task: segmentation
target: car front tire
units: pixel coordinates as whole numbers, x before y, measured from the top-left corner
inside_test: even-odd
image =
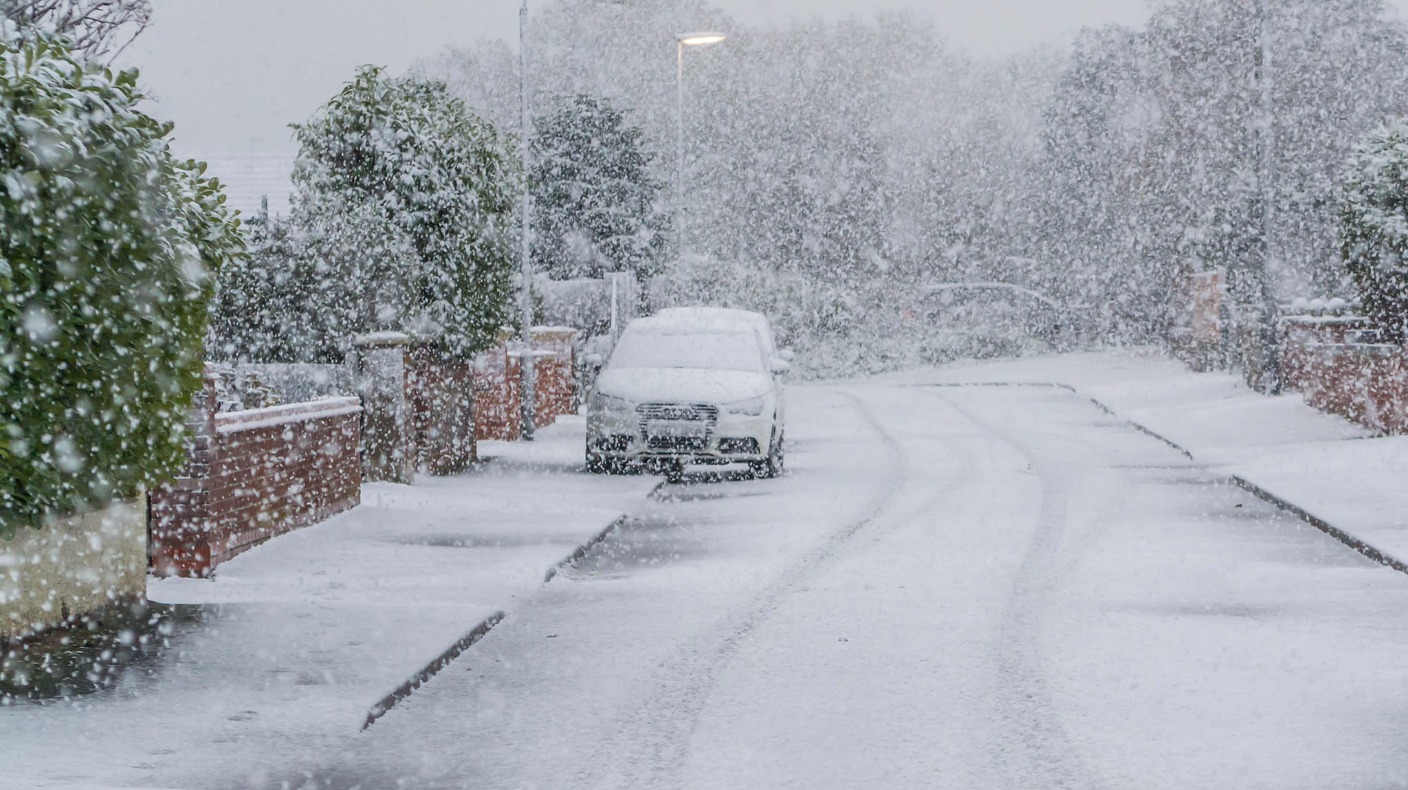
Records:
[[[784,437],[777,437],[769,444],[769,453],[765,460],[753,464],[753,472],[756,479],[772,479],[781,475],[785,469],[785,462]]]

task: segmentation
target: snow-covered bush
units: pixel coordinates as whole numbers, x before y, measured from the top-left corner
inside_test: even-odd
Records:
[[[514,269],[510,232],[515,208],[513,189],[517,176],[500,137],[492,126],[477,118],[439,82],[412,78],[388,78],[377,68],[367,67],[307,123],[295,128],[302,151],[293,176],[302,200],[310,206],[308,235],[351,250],[354,244],[330,238],[347,232],[360,233],[358,213],[370,209],[400,230],[416,252],[417,266],[386,273],[413,301],[410,314],[402,318],[403,329],[437,337],[442,350],[464,357],[490,344],[507,319]],[[359,288],[371,288],[372,282],[353,281]]]
[[[83,61],[63,44],[40,39],[0,43],[0,252],[0,536],[10,536],[19,525],[41,526],[46,518],[129,496],[178,468],[183,459],[183,424],[202,371],[201,347],[215,270],[242,250],[237,221],[226,208],[218,183],[203,176],[204,165],[174,160],[165,141],[172,127],[140,113],[136,72],[113,73]]]
[[[654,155],[646,151],[643,130],[627,123],[625,114],[605,101],[581,95],[564,101],[551,113],[536,120],[533,142],[532,191],[534,202],[534,260],[555,279],[598,278],[608,271],[629,271],[642,281],[657,273],[670,247],[670,218],[659,206],[663,185],[650,173]]]
[[[1345,185],[1342,213],[1342,252],[1348,269],[1360,293],[1364,307],[1388,342],[1403,343],[1408,337],[1408,120],[1399,120],[1376,131],[1354,152]]]
[[[401,329],[403,318],[413,311],[406,282],[419,270],[420,260],[407,235],[378,209],[368,203],[347,205],[331,194],[312,201],[297,201],[289,221],[256,219],[248,224],[250,256],[221,270],[208,354],[217,361],[270,362],[342,362],[355,335],[386,329]]]

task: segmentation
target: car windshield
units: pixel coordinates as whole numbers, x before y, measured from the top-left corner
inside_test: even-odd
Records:
[[[657,330],[627,331],[622,337],[613,353],[609,363],[610,369],[697,369],[762,372],[763,364],[758,342],[750,332],[740,331]]]

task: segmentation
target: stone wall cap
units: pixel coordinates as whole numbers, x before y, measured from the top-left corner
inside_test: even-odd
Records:
[[[404,333],[392,331],[379,332],[356,336],[353,341],[355,346],[362,348],[380,348],[406,346],[411,344],[412,338]]]
[[[360,399],[353,397],[332,397],[310,402],[280,405],[261,409],[217,414],[215,418],[217,432],[221,434],[233,433],[304,422],[309,422],[359,414],[362,410]]]

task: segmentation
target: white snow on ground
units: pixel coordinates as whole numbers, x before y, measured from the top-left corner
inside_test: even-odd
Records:
[[[1408,639],[1408,581],[1224,482],[1223,476],[1101,412],[1082,397],[1052,388],[949,389],[863,382],[793,390],[791,473],[781,481],[715,483],[666,489],[562,584],[544,589],[473,650],[461,672],[445,673],[364,735],[273,774],[316,777],[322,787],[410,787],[843,788],[1404,787],[1399,739],[1408,690],[1398,657]],[[1073,364],[1161,368],[1161,363],[1115,355]],[[1330,436],[1344,427],[1310,414]]]
[[[581,427],[571,420],[543,431],[531,451],[491,462],[468,475],[441,479],[420,477],[415,486],[366,485],[360,507],[318,525],[274,539],[219,567],[214,580],[174,579],[150,581],[149,597],[156,602],[211,606],[203,628],[177,639],[178,650],[156,678],[75,704],[0,710],[0,740],[7,755],[0,787],[71,786],[82,783],[145,787],[182,787],[209,782],[213,776],[242,786],[244,778],[258,786],[266,760],[298,754],[334,737],[357,732],[371,707],[495,612],[513,610],[516,600],[541,586],[547,571],[633,508],[660,481],[649,477],[594,479],[581,475]],[[484,455],[513,454],[491,444]],[[73,759],[74,745],[83,744],[84,759]]]
[[[1326,415],[1305,404],[1302,396],[1294,393],[1270,399],[1251,391],[1237,377],[1224,373],[1195,374],[1179,363],[1151,352],[1140,351],[1069,355],[985,363],[967,363],[932,371],[885,377],[894,383],[1037,382],[1066,384],[1107,405],[1118,414],[1176,442],[1221,473],[1238,475],[1289,501],[1392,556],[1408,562],[1408,437],[1380,437],[1342,418]]]
[[[1392,471],[1398,440],[1379,440],[1289,399],[1261,399],[1225,376],[1192,374],[1151,355],[1116,353],[960,366],[865,382],[794,388],[790,402],[790,471],[783,480],[702,482],[642,496],[655,480],[578,475],[581,423],[564,423],[553,445],[490,447],[505,457],[477,474],[409,489],[374,487],[358,512],[271,543],[230,564],[215,583],[160,583],[163,596],[226,588],[230,603],[185,645],[185,653],[150,683],[72,706],[0,710],[7,780],[26,787],[92,784],[183,788],[308,787],[951,788],[1408,788],[1401,762],[1403,713],[1408,710],[1408,581],[1225,482],[1230,468],[1313,478],[1320,454],[1366,453]],[[492,606],[510,612],[503,624],[366,732],[356,731],[367,704],[403,678],[421,627],[449,636]],[[567,553],[569,532],[622,510],[633,512],[627,524],[558,581],[544,587],[528,572]],[[1189,446],[1192,461],[1068,391],[1047,387],[937,387],[960,381],[1063,381]],[[1327,517],[1347,484],[1334,479],[1290,497]],[[432,536],[500,544],[432,551],[405,538]],[[539,549],[526,535],[546,535],[554,550]]]
[[[1312,529],[1277,514],[1140,434],[1123,429],[1074,396],[1050,390],[962,390],[925,396],[921,390],[891,411],[894,424],[922,425],[898,414],[925,409],[934,440],[905,443],[916,466],[936,472],[929,482],[903,491],[876,533],[792,596],[749,639],[722,676],[692,735],[677,787],[743,787],[762,775],[770,787],[1136,788],[1381,787],[1401,775],[1396,736],[1408,690],[1397,656],[1404,646],[1408,579],[1374,567]]]

